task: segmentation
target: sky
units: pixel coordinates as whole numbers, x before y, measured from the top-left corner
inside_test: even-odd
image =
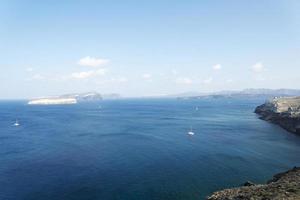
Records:
[[[54,1],[1,0],[0,8],[0,99],[9,99],[32,98],[78,92],[96,91],[102,93],[117,93],[129,97],[174,94],[192,91],[199,92],[210,92],[224,90],[240,90],[246,88],[289,88],[300,89],[300,0],[253,0],[249,1],[239,0],[188,0],[184,1],[174,0],[153,0],[149,1],[137,0],[78,1],[74,0]]]

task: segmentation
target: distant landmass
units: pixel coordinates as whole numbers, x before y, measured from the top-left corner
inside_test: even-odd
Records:
[[[94,92],[90,92],[88,93],[82,93],[68,94],[57,96],[52,97],[40,98],[34,99],[29,101],[28,104],[33,105],[50,105],[69,104],[75,104],[79,102],[94,101],[99,101],[103,99],[103,98],[101,95],[101,94]]]
[[[78,101],[74,98],[64,98],[56,97],[52,97],[50,98],[44,98],[31,100],[27,103],[30,105],[51,105],[68,104],[76,104],[77,102]]]
[[[107,98],[107,100],[120,99],[121,98],[120,94],[114,93],[110,93],[112,94],[104,94],[103,93],[102,98],[106,100]]]
[[[90,92],[86,93],[79,93],[62,95],[59,97],[64,98],[73,98],[77,100],[77,102],[92,101],[98,101],[103,100],[103,99],[102,95],[96,92]]]
[[[184,93],[176,95],[172,95],[169,97],[175,97],[181,99],[186,99],[215,98],[221,98],[228,97],[226,98],[245,97],[249,98],[254,97],[261,97],[270,98],[274,97],[293,96],[300,96],[300,90],[292,89],[255,89],[249,88],[251,89],[247,89],[240,91],[224,91],[209,93]]]

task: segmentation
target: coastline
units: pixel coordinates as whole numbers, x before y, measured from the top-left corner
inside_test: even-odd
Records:
[[[278,125],[290,132],[300,135],[300,97],[281,97],[279,98],[275,98],[259,106],[255,109],[255,113],[259,114],[260,115],[260,119],[268,121]]]
[[[275,176],[265,184],[255,184],[249,181],[243,184],[243,186],[230,189],[226,189],[219,191],[214,192],[211,196],[207,197],[207,200],[253,200],[295,200],[300,199],[300,167],[294,167],[294,168],[284,172],[273,175]],[[300,135],[300,97],[281,97],[279,98],[274,98],[259,106],[257,106],[254,112],[260,115],[259,119],[265,120],[278,125],[290,132],[295,134]]]
[[[295,167],[291,169],[282,173],[275,174],[272,179],[265,184],[254,184],[250,182],[246,182],[243,186],[231,189],[225,189],[220,191],[214,192],[211,196],[207,197],[207,200],[295,200],[300,199],[300,167]]]

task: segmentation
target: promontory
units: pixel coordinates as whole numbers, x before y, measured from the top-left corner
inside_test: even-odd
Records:
[[[300,97],[280,97],[278,98],[274,98],[259,106],[255,109],[255,113],[259,114],[261,119],[280,125],[283,128],[291,132],[298,134],[300,134]]]

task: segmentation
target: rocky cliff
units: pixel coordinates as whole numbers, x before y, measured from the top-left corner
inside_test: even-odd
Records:
[[[213,193],[207,200],[300,200],[300,167],[296,167],[288,171],[275,175],[272,180],[268,181],[268,183],[263,185],[256,185],[249,182],[246,183],[245,186],[240,187],[231,189],[227,189]]]
[[[29,101],[28,104],[33,105],[49,105],[68,104],[75,104],[79,102],[98,101],[102,100],[102,96],[98,93],[94,92],[89,92],[91,93],[70,94],[67,94],[59,96],[50,97],[44,98],[40,98],[32,100]]]
[[[42,99],[38,99],[29,101],[28,104],[31,105],[55,105],[72,104],[76,104],[77,102],[78,101],[74,98],[44,98]]]
[[[300,134],[300,97],[283,97],[279,98],[275,98],[269,101],[268,101],[264,104],[259,106],[255,109],[255,113],[259,114],[261,116],[260,118],[274,123],[279,125],[285,129],[291,132],[295,133]]]

